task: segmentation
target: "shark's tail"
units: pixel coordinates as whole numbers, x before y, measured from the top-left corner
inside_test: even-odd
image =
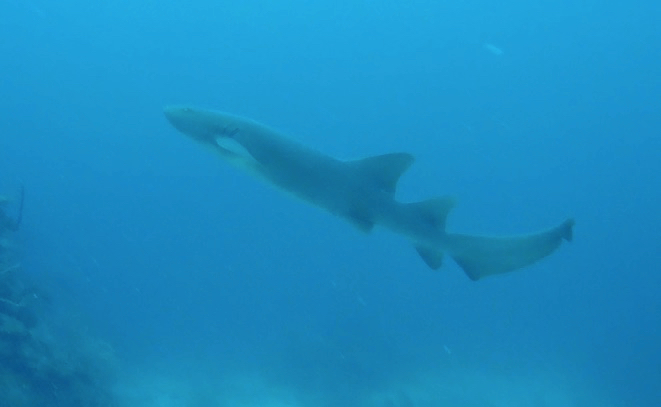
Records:
[[[486,276],[505,273],[530,265],[554,252],[560,245],[563,240],[571,241],[574,219],[567,219],[562,223],[548,230],[526,235],[497,237],[493,236],[476,236],[461,234],[447,234],[444,249],[472,280],[476,281]],[[445,230],[445,218],[453,206],[453,201],[445,197],[414,204],[410,204],[421,213],[437,228]],[[443,251],[422,246],[417,246],[417,251],[429,267],[435,270],[441,266],[443,257]]]
[[[478,280],[486,276],[513,271],[532,264],[554,252],[560,245],[563,240],[571,241],[573,236],[574,219],[568,219],[560,224],[548,230],[526,235],[499,237],[477,236],[458,234],[447,234],[448,239],[447,252],[472,280]]]

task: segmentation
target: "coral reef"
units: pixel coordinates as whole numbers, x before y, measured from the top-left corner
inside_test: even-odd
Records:
[[[65,340],[52,329],[51,322],[47,315],[42,295],[35,285],[30,283],[17,257],[15,246],[15,228],[6,227],[11,224],[0,203],[0,271],[0,407],[59,407],[111,407],[116,405],[112,391],[114,368],[114,357],[111,348],[106,344],[82,333],[74,336],[67,336]]]

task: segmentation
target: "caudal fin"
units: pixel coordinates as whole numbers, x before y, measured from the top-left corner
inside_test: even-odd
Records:
[[[532,264],[554,252],[560,245],[562,240],[571,241],[573,236],[574,219],[568,219],[556,227],[544,231],[527,235],[504,237],[475,236],[459,234],[447,234],[448,244],[446,249],[449,254],[471,279],[475,281],[487,276],[513,271]]]

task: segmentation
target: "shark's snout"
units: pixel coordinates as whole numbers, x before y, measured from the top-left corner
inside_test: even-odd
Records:
[[[185,106],[174,105],[172,106],[166,106],[163,110],[165,116],[172,126],[182,133],[200,142],[208,142],[213,132],[213,128],[206,119],[204,111]]]
[[[163,110],[164,114],[167,119],[177,130],[187,133],[185,130],[186,127],[185,122],[186,124],[185,116],[191,113],[189,108],[181,106],[166,106]]]

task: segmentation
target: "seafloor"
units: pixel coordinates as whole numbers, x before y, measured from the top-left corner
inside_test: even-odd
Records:
[[[209,360],[162,360],[158,366],[143,366],[116,357],[111,344],[89,333],[69,314],[64,314],[38,282],[31,280],[22,267],[14,231],[5,227],[0,229],[0,407],[332,407],[536,407],[607,406],[611,404],[598,398],[588,385],[566,371],[533,372],[489,369],[478,366],[444,365],[433,371],[420,372],[402,380],[347,394],[338,394],[343,390],[321,387],[316,391],[304,390],[294,385],[275,384],[260,371],[215,372]]]

